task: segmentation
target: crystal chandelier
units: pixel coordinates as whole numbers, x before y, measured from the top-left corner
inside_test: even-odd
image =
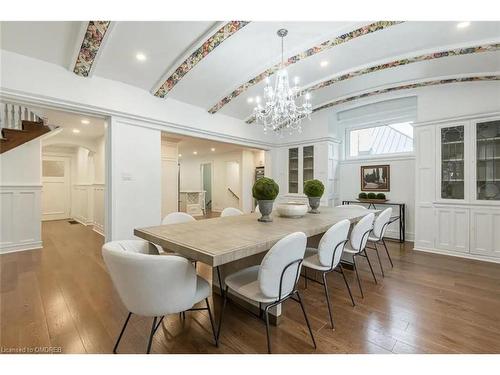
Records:
[[[259,97],[256,98],[257,105],[254,109],[254,116],[257,123],[262,125],[265,132],[271,130],[280,135],[287,131],[291,134],[296,130],[299,134],[302,130],[301,121],[307,117],[310,121],[310,116],[312,112],[312,106],[310,102],[310,93],[304,93],[301,106],[296,103],[300,100],[301,94],[298,86],[299,78],[295,77],[294,82],[294,86],[290,88],[288,73],[285,67],[284,60],[284,38],[289,32],[285,29],[279,29],[276,34],[281,38],[281,64],[276,77],[274,88],[272,87],[269,76],[266,79],[266,85],[264,89],[264,102],[263,106]]]

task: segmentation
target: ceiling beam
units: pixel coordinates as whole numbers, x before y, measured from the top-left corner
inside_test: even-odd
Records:
[[[403,90],[413,89],[438,85],[456,83],[492,81],[500,81],[500,74],[495,74],[491,75],[484,75],[462,76],[447,78],[428,80],[421,81],[383,88],[359,94],[354,95],[339,99],[327,102],[314,108],[313,113],[338,105],[382,94]],[[245,122],[250,125],[255,122],[255,116],[251,115]]]
[[[113,25],[111,21],[89,21],[85,30],[81,44],[72,68],[72,71],[76,74],[83,77],[92,77],[92,72],[101,53],[103,47],[111,32]]]
[[[316,54],[324,51],[362,36],[402,23],[404,21],[378,21],[362,27],[361,27],[312,47],[287,59],[283,65],[287,66],[294,64]],[[231,101],[251,87],[257,84],[280,69],[281,63],[278,63],[248,81],[244,83],[234,90],[228,95],[220,100],[208,110],[209,113],[214,114]]]
[[[181,79],[203,59],[227,39],[250,23],[247,21],[230,21],[230,22],[219,24],[216,30],[211,30],[208,35],[197,41],[197,42],[190,50],[194,50],[187,55],[180,63],[175,64],[152,90],[155,96],[162,98],[164,98]]]

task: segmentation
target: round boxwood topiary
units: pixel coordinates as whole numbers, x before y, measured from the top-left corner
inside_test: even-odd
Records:
[[[320,197],[323,195],[324,191],[324,186],[323,184],[320,180],[314,179],[310,180],[308,180],[304,182],[304,194],[309,197]]]
[[[386,195],[383,193],[378,193],[376,196],[377,199],[382,199],[380,200],[386,199]]]
[[[367,193],[361,192],[360,194],[359,192],[358,198],[361,199],[367,199]]]
[[[274,200],[277,196],[279,192],[279,187],[277,183],[271,178],[263,177],[256,181],[252,189],[252,193],[254,198],[258,200]]]
[[[368,193],[367,196],[368,199],[376,199],[377,197],[375,193]]]

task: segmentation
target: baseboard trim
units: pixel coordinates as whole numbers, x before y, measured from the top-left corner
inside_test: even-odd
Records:
[[[99,227],[94,224],[93,227],[93,231],[104,237],[105,236],[103,230]]]
[[[467,253],[461,253],[450,251],[438,249],[430,248],[420,248],[414,247],[413,250],[417,251],[430,253],[434,254],[443,255],[461,258],[479,261],[494,263],[500,263],[500,258],[496,258]]]
[[[43,247],[42,241],[32,241],[34,242],[29,242],[23,243],[4,246],[0,248],[0,255],[10,253],[24,251],[39,249],[41,250]]]

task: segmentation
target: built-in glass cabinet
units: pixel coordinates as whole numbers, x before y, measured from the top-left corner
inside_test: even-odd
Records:
[[[303,181],[305,181],[310,180],[314,178],[314,146],[305,146],[307,147],[303,147]]]
[[[500,200],[500,120],[481,122],[476,123],[476,200]]]
[[[290,148],[288,158],[288,193],[298,193],[299,169],[299,148]]]
[[[464,199],[465,191],[465,133],[464,135],[465,128],[463,125],[455,126],[441,128],[441,135],[440,137],[441,145],[441,199]]]

